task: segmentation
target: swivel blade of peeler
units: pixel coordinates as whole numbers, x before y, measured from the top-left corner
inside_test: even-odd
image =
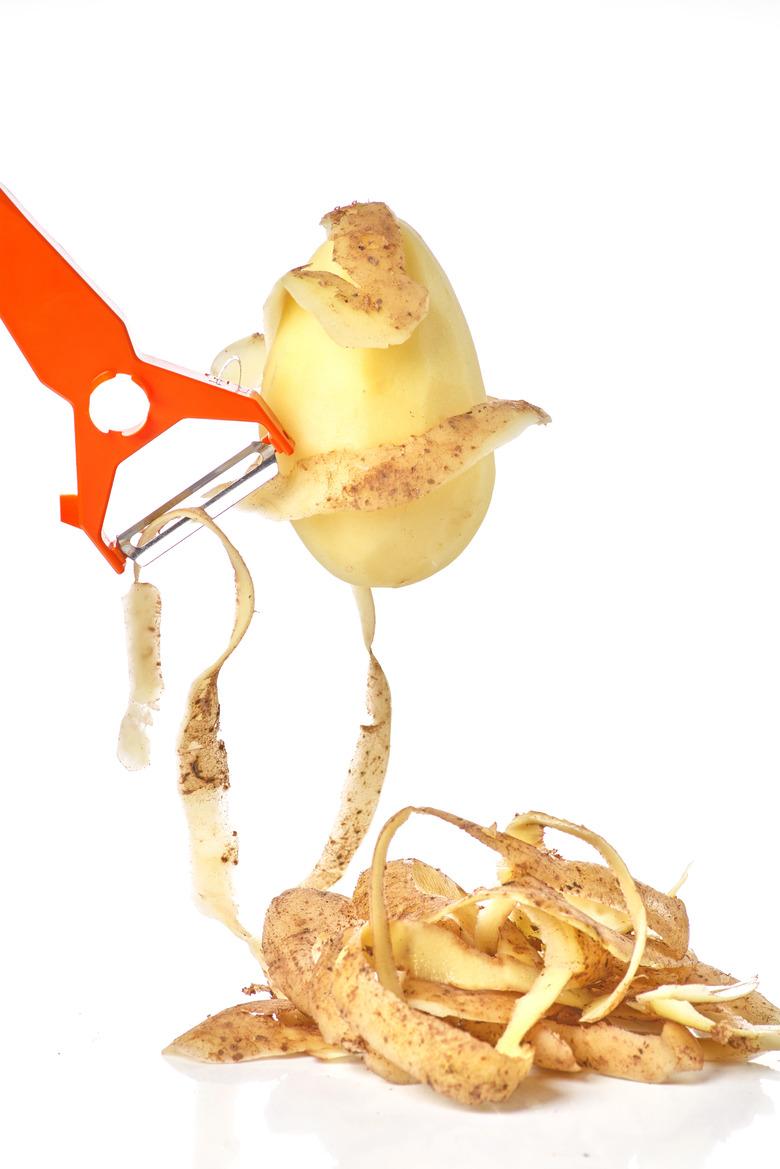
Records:
[[[117,543],[124,554],[140,566],[149,564],[198,530],[199,524],[187,517],[174,518],[155,534],[145,537],[145,531],[169,512],[184,508],[199,508],[214,518],[247,497],[276,474],[277,468],[275,451],[271,446],[258,440],[251,443],[117,536]],[[228,483],[222,482],[227,475]]]

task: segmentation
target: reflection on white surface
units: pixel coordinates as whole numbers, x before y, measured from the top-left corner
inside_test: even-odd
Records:
[[[388,1086],[355,1064],[317,1065],[303,1058],[227,1068],[209,1067],[172,1059],[170,1065],[197,1082],[193,1169],[230,1169],[234,1166],[260,1166],[270,1142],[315,1168],[396,1169],[400,1165],[430,1169],[491,1163],[522,1150],[525,1163],[608,1169],[707,1169],[751,1158],[753,1164],[777,1122],[780,1073],[766,1066],[709,1067],[704,1075],[668,1085],[643,1085],[582,1075],[573,1080],[544,1074],[534,1075],[510,1104],[473,1110],[462,1108],[421,1087]]]
[[[193,1169],[212,1169],[216,1166],[228,1169],[236,1165],[239,1147],[236,1132],[235,1114],[237,1097],[235,1085],[210,1083],[197,1084],[196,1093]]]

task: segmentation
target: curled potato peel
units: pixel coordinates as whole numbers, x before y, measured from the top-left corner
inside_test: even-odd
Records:
[[[322,219],[322,225],[327,229],[330,245],[330,264],[318,265],[316,258],[309,264],[291,270],[279,283],[301,308],[312,313],[330,338],[344,348],[383,349],[406,342],[428,312],[430,301],[428,289],[408,276],[400,224],[384,203],[368,203],[336,208]]]
[[[316,1024],[322,1044],[362,1059],[366,1067],[394,1083],[422,1082],[462,1104],[498,1103],[518,1091],[533,1068],[571,1076],[583,1070],[655,1084],[699,1071],[707,1060],[739,1062],[780,1046],[780,1012],[757,993],[754,979],[741,983],[692,957],[659,970],[643,920],[645,903],[663,905],[662,895],[636,882],[613,847],[590,829],[541,813],[526,814],[522,831],[533,853],[543,849],[541,834],[527,832],[528,825],[554,827],[595,845],[607,863],[582,869],[584,900],[595,908],[593,915],[566,900],[564,879],[572,862],[546,850],[536,858],[536,872],[518,866],[517,837],[432,808],[404,808],[380,831],[371,869],[359,877],[353,899],[313,889],[295,888],[274,899],[266,918],[263,940],[275,1002],[287,1003]],[[443,819],[499,851],[510,879],[501,885],[467,893],[446,874],[419,860],[388,861],[387,854],[394,835],[413,813]],[[480,908],[501,907],[504,924],[489,931],[491,945],[479,925]],[[631,923],[622,933],[601,921],[603,908],[621,909]],[[232,1058],[224,1044],[222,1057],[187,1040],[180,1053],[220,1061]],[[279,1051],[264,1050],[258,1039],[256,1059]]]

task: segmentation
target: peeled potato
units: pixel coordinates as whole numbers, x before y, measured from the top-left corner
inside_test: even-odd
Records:
[[[408,439],[486,400],[485,390],[469,328],[446,275],[420,236],[393,216],[385,204],[357,204],[336,210],[323,221],[331,234],[305,268],[294,270],[278,283],[266,307],[266,358],[262,396],[295,440],[295,454],[278,458],[283,476],[299,460],[334,450],[361,450]],[[354,585],[397,587],[426,578],[453,561],[471,540],[488,509],[494,482],[494,458],[489,454],[467,470],[415,501],[369,513],[343,512],[295,521],[295,529],[312,554],[333,574]]]

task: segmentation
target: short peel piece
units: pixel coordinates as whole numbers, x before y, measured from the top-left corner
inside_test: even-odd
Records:
[[[158,590],[152,583],[138,581],[137,575],[123,601],[127,636],[130,689],[127,709],[120,726],[118,745],[118,758],[127,770],[140,770],[148,765],[150,758],[150,747],[148,731],[153,719],[153,712],[158,709],[163,687],[160,653],[161,598]]]
[[[634,1033],[604,1020],[588,1026],[552,1023],[551,1028],[567,1043],[576,1061],[581,1065],[605,1075],[649,1083],[663,1083],[678,1071],[696,1070],[702,1066],[702,1059],[695,1040],[685,1028],[670,1023],[660,1035]]]
[[[186,1057],[207,1062],[230,1063],[300,1054],[308,1054],[323,1058],[343,1058],[347,1054],[340,1048],[325,1043],[315,1023],[286,1000],[267,999],[240,1003],[208,1018],[176,1039],[164,1050],[163,1054]]]
[[[721,1000],[709,999],[697,999],[699,1007],[691,1001],[672,996],[645,998],[642,1005],[652,1013],[715,1039],[719,1042],[728,1044],[735,1040],[749,1040],[757,1051],[780,1050],[780,1026],[771,1024],[754,1024],[745,1019]],[[710,1009],[698,1009],[707,1005]]]

